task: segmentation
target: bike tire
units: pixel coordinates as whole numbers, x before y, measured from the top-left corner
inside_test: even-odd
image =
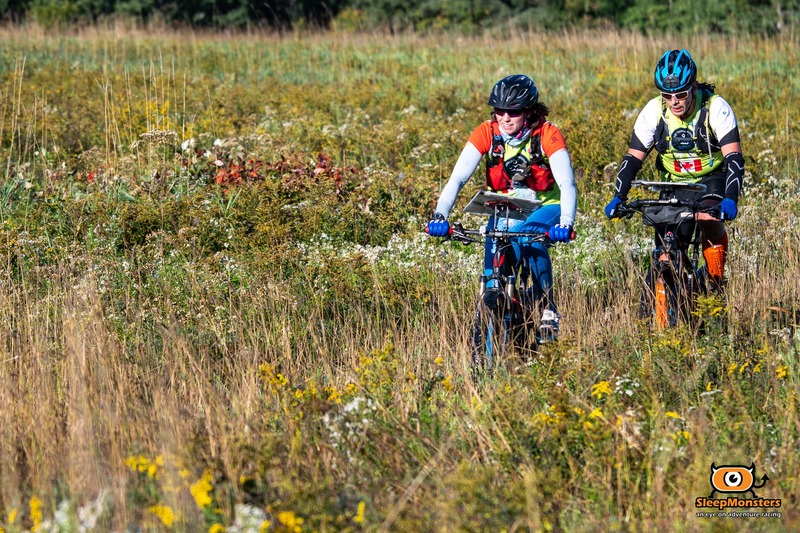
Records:
[[[500,361],[504,359],[513,342],[513,323],[507,299],[502,291],[487,292],[477,303],[471,338],[471,368],[473,376],[488,375],[492,374]]]

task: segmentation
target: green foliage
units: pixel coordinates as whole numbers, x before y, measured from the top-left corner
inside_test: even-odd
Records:
[[[637,0],[633,2],[618,0],[595,0],[590,2],[573,0],[418,0],[411,2],[392,0],[337,0],[332,2],[279,0],[268,5],[255,1],[235,2],[227,0],[183,0],[176,2],[159,2],[155,0],[29,0],[14,3],[3,0],[0,4],[0,15],[11,19],[25,16],[46,27],[97,21],[109,16],[129,17],[146,23],[152,21],[204,27],[242,28],[265,25],[276,29],[323,27],[349,31],[375,30],[433,32],[452,30],[467,32],[498,27],[559,29],[569,27],[610,27],[636,29],[643,32],[666,31],[690,34],[698,32],[735,34],[742,31],[773,34],[784,32],[796,25],[800,11],[798,1],[777,2],[766,0],[717,0],[710,2]]]

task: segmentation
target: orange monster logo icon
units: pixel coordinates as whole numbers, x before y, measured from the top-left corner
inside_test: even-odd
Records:
[[[735,465],[725,465],[717,467],[712,462],[710,479],[712,488],[709,498],[712,498],[716,492],[727,493],[751,493],[754,499],[757,497],[753,489],[763,487],[769,478],[766,474],[761,478],[762,483],[759,485],[755,485],[756,477],[755,472],[756,468],[753,462],[750,467]]]

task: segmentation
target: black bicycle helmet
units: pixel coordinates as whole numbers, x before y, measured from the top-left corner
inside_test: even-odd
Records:
[[[686,49],[680,50],[673,50],[665,52],[658,62],[655,69],[654,76],[655,86],[662,91],[672,93],[683,91],[688,89],[695,83],[697,76],[697,66]]]
[[[493,88],[488,100],[488,105],[499,109],[510,110],[523,110],[531,107],[538,102],[538,90],[530,77],[520,74],[516,74],[504,78],[497,82]]]

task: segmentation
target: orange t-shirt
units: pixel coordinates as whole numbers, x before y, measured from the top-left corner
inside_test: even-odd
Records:
[[[566,148],[566,144],[562,134],[558,128],[548,121],[545,121],[542,125],[532,131],[531,135],[540,135],[542,151],[548,157],[557,151]],[[473,131],[468,140],[471,143],[478,149],[481,154],[486,154],[491,149],[492,141],[492,121],[487,120],[481,124]]]

